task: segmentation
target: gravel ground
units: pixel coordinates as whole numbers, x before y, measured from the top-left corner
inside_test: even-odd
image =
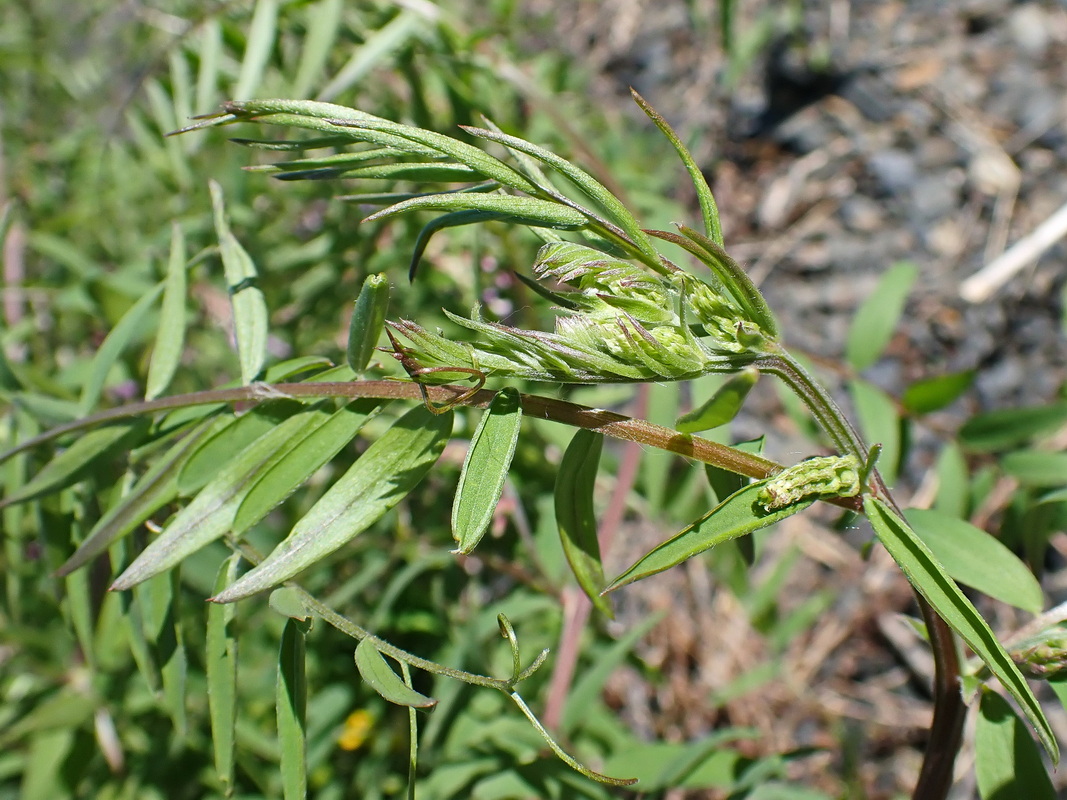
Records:
[[[988,282],[988,266],[1067,203],[1067,3],[970,0],[966,2],[841,0],[805,3],[791,23],[775,3],[738,3],[735,41],[741,50],[763,30],[773,31],[732,87],[723,82],[729,65],[718,38],[718,3],[712,0],[538,0],[527,4],[530,15],[554,20],[558,41],[593,71],[593,101],[639,122],[627,88],[635,87],[693,143],[720,202],[728,248],[762,285],[792,346],[818,359],[839,360],[854,311],[889,265],[905,259],[918,265],[921,275],[888,356],[864,376],[895,394],[913,379],[977,367],[977,384],[938,424],[950,430],[977,409],[1042,403],[1056,395],[1067,379],[1063,318],[1067,241],[1056,242],[1001,282]],[[749,612],[696,561],[671,581],[650,582],[623,616],[664,609],[672,615],[646,642],[641,656],[664,671],[665,683],[657,688],[620,676],[614,689],[620,708],[640,731],[667,738],[693,737],[724,724],[756,725],[764,735],[751,754],[805,746],[826,747],[828,752],[797,765],[795,778],[840,795],[888,798],[911,792],[929,719],[929,655],[902,629],[897,612],[911,612],[909,587],[884,553],[868,562],[811,518],[793,519],[768,541],[757,583],[796,551],[805,557],[784,577],[785,614],[828,589],[834,594],[807,633],[780,651],[751,621]],[[779,665],[777,677],[748,692],[715,702],[715,693],[768,660]],[[756,411],[764,428],[770,414],[780,438],[789,433],[770,393]],[[911,466],[920,476],[930,458],[933,436],[919,437]],[[1023,622],[1000,608],[993,619],[997,630],[1012,630]],[[955,798],[975,797],[973,782],[964,776],[954,791]],[[973,753],[966,747],[957,765],[963,775],[973,770]],[[630,531],[636,553],[653,532]],[[850,778],[845,743],[852,742],[855,773]]]

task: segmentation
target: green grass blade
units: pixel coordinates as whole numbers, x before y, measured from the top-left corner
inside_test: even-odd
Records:
[[[555,516],[564,553],[581,589],[591,599],[598,610],[610,618],[614,616],[610,603],[600,594],[604,587],[604,574],[600,551],[594,503],[595,482],[603,445],[603,435],[586,429],[579,429],[575,433],[564,454],[558,469],[554,491]]]
[[[424,28],[426,20],[423,12],[413,7],[402,11],[379,30],[373,31],[355,51],[351,58],[317,95],[317,100],[330,100],[348,91],[358,84],[372,71],[385,63],[398,50],[412,40],[417,38]]]
[[[372,445],[296,525],[288,537],[261,563],[228,589],[212,598],[216,602],[231,602],[277,585],[343,546],[380,518],[406,496],[421,480],[438,459],[451,432],[452,412],[435,415],[420,405],[408,412]]]
[[[484,413],[472,437],[460,476],[451,515],[452,535],[457,544],[456,552],[467,554],[472,552],[492,522],[517,445],[522,419],[521,403],[518,392],[509,388],[497,393]]]
[[[176,221],[172,227],[171,245],[161,311],[156,338],[146,380],[146,401],[161,395],[167,388],[180,362],[184,344],[186,328],[186,298],[187,288],[185,240],[180,227]]]
[[[237,611],[235,606],[208,604],[207,613],[205,662],[212,741],[216,773],[227,797],[232,796],[234,789],[236,721],[237,640],[232,624]],[[216,591],[220,591],[235,580],[241,557],[235,553],[222,563],[214,584]]]
[[[369,638],[363,638],[355,650],[355,664],[363,680],[386,701],[399,705],[414,708],[431,708],[437,704],[437,700],[420,694],[408,686],[404,682],[388,664],[385,659],[375,647]]]
[[[218,81],[219,67],[222,51],[222,34],[219,19],[210,14],[203,22],[200,29],[198,55],[198,66],[195,99],[195,113],[206,113],[218,103]]]
[[[864,509],[879,539],[912,584],[937,612],[982,660],[1019,704],[1054,763],[1059,760],[1059,750],[1052,730],[1029,686],[1019,670],[980,614],[952,580],[927,547],[906,522],[897,517],[885,503],[875,497],[865,496]]]

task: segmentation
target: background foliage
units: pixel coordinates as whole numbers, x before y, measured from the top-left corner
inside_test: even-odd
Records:
[[[207,177],[218,180],[230,228],[259,271],[256,285],[269,312],[271,362],[312,355],[343,363],[350,310],[365,276],[383,271],[399,281],[419,227],[415,219],[357,226],[361,211],[336,200],[336,185],[309,180],[273,187],[218,130],[166,139],[162,135],[230,97],[317,96],[450,133],[488,112],[502,128],[579,156],[628,197],[650,228],[694,216],[668,199],[676,172],[646,169],[649,149],[670,156],[662,141],[587,110],[564,125],[540,106],[543,93],[581,92],[581,72],[557,55],[519,56],[508,39],[517,14],[510,4],[447,5],[260,1],[253,5],[143,7],[13,3],[0,12],[5,216],[5,359],[0,378],[9,407],[8,442],[141,394],[163,314],[180,312],[143,301],[163,277],[188,270],[187,334],[167,394],[234,381],[243,368],[229,341],[231,322]],[[200,797],[230,789],[237,796],[280,796],[275,689],[279,641],[296,636],[286,615],[249,602],[228,622],[203,605],[227,551],[220,544],[200,552],[175,576],[159,577],[130,593],[106,594],[107,569],[52,576],[133,474],[111,464],[92,470],[81,486],[32,506],[4,507],[4,580],[0,792],[12,797]],[[506,612],[529,654],[558,644],[566,572],[551,508],[554,477],[543,465],[558,462],[570,436],[556,426],[525,423],[498,526],[469,560],[452,557],[448,514],[463,455],[450,451],[414,494],[367,536],[305,581],[308,590],[400,646],[460,669],[507,674],[511,655],[497,635],[495,614]],[[640,774],[644,793],[678,786],[762,797],[822,797],[849,790],[858,768],[840,762],[838,785],[786,790],[778,781],[813,757],[813,749],[773,747],[759,731],[733,727],[679,729],[655,746],[600,696],[613,667],[624,664],[652,686],[666,677],[631,649],[656,617],[627,616],[628,632],[599,624],[586,631],[583,655],[558,729],[578,756],[610,774]],[[1063,528],[1065,498],[1056,431],[1067,416],[1062,403],[973,419],[940,455],[935,508],[950,517],[969,517],[1012,478],[1000,537],[1040,575],[1050,536]],[[541,738],[496,694],[443,680],[417,687],[442,701],[422,725],[419,797],[607,797],[612,791],[586,780],[544,752]],[[349,640],[321,625],[309,635],[308,783],[317,798],[402,794],[407,774],[407,718],[357,679]],[[527,268],[539,243],[523,231],[491,225],[449,232],[433,241],[432,268],[392,296],[393,316],[447,326],[440,307],[462,314],[479,300],[493,317],[517,316],[533,328],[541,306],[500,267]],[[971,375],[912,385],[893,398],[857,376],[880,358],[915,276],[902,264],[889,272],[847,349],[847,387],[867,438],[884,443],[883,467],[906,463],[909,426],[967,389]],[[729,548],[709,561],[711,573],[745,603],[768,666],[741,685],[719,687],[721,698],[779,679],[783,655],[833,600],[826,588],[798,605],[777,591],[797,554],[774,551],[769,574],[750,580],[739,552]],[[229,624],[240,644],[235,785],[221,783],[208,727],[203,652],[212,646],[213,625]],[[698,471],[664,454],[643,458],[633,507],[640,520],[665,520],[668,535],[706,509],[710,496]],[[348,451],[250,536],[263,549],[283,535],[356,455]],[[48,460],[48,452],[32,452],[2,466],[7,498]],[[690,400],[672,387],[655,387],[648,417],[670,424]],[[572,390],[582,402],[603,407],[625,399],[629,390]],[[473,435],[476,417],[458,413],[454,433],[460,440]],[[998,598],[1036,612],[1043,604],[1031,595]],[[1004,709],[983,699],[983,718],[1004,725]],[[613,476],[619,453],[607,450],[602,475]],[[148,449],[131,454],[134,473],[154,455]],[[977,576],[978,587],[992,596],[997,581]],[[534,677],[531,697],[547,684],[548,670]],[[832,735],[847,742],[847,725]]]

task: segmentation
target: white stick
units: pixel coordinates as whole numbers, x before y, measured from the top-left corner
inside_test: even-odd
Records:
[[[1041,224],[1030,234],[1017,242],[997,258],[963,282],[960,288],[960,296],[969,302],[977,303],[986,301],[1013,276],[1025,266],[1039,257],[1067,233],[1067,204],[1064,204]]]

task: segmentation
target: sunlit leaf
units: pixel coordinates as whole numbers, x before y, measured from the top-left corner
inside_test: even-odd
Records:
[[[905,521],[900,519],[884,502],[871,496],[865,496],[864,509],[879,539],[915,588],[981,659],[1020,705],[1053,761],[1058,762],[1059,750],[1052,730],[1029,686],[1017,667],[982,617],[941,566],[931,552]]]
[[[861,379],[855,379],[848,383],[859,424],[865,440],[873,444],[880,444],[882,449],[878,464],[878,469],[887,483],[891,486],[895,481],[901,458],[902,437],[899,414],[893,401],[883,390]]]
[[[753,367],[746,367],[723,384],[706,403],[679,418],[675,427],[682,433],[694,433],[712,429],[727,424],[738,414],[749,392],[757,382],[760,373]]]
[[[519,394],[515,389],[503,389],[496,395],[483,415],[473,435],[460,476],[453,506],[451,520],[453,537],[457,544],[457,553],[471,553],[491,523],[505,483],[518,440],[522,416]]]
[[[142,330],[145,321],[149,312],[164,289],[163,284],[159,284],[143,294],[123,316],[107,336],[94,357],[89,375],[82,391],[79,403],[81,415],[87,415],[97,404],[109,372],[126,348]]]
[[[1006,454],[1000,462],[1004,471],[1024,485],[1042,487],[1062,486],[1067,483],[1067,452],[1056,452],[1036,450],[1022,450]]]
[[[969,449],[984,451],[1002,450],[1025,442],[1035,437],[1055,430],[1067,423],[1067,401],[1059,401],[1045,405],[992,411],[974,416],[961,427],[959,434],[961,442]]]
[[[718,210],[713,194],[699,166],[689,151],[667,121],[639,94],[631,86],[631,94],[639,106],[664,134],[675,149],[683,163],[696,192],[702,215],[706,235],[720,246],[724,244]]]
[[[204,487],[190,503],[175,516],[162,532],[112,584],[112,590],[123,590],[175,566],[190,555],[229,531],[236,512],[247,491],[261,475],[281,459],[293,440],[303,437],[308,429],[319,426],[328,412],[319,409],[290,416],[253,442],[218,470],[215,478]]]
[[[196,448],[182,466],[177,479],[178,492],[185,497],[191,495],[217,476],[227,462],[241,452],[249,445],[274,428],[287,418],[302,410],[302,405],[293,401],[275,401],[262,404],[238,417],[232,418],[214,426],[211,433],[203,440],[198,442]]]
[[[934,510],[908,509],[905,518],[953,579],[997,599],[1035,614],[1041,611],[1043,604],[1042,590],[1035,577],[1021,560],[997,539],[966,521]]]
[[[763,489],[771,478],[742,488],[675,536],[653,549],[615,579],[604,591],[607,592],[666,570],[723,542],[749,534],[805,509],[813,503],[815,499],[807,499],[769,512],[765,510],[762,499]]]
[[[388,431],[377,439],[355,463],[296,525],[288,537],[261,563],[213,600],[217,602],[231,602],[279,584],[343,546],[376,521],[401,500],[417,485],[437,460],[451,432],[452,412],[433,414],[420,404],[394,423]]]
[[[986,690],[982,692],[975,734],[975,771],[981,800],[1055,800],[1057,795],[1034,742],[1007,701],[994,691]]]
[[[231,531],[236,535],[242,534],[279,504],[354,439],[365,423],[381,405],[381,401],[374,399],[357,399],[331,415],[315,419],[279,453],[273,464],[258,477],[245,494],[231,524]]]
[[[186,318],[186,261],[184,236],[180,227],[176,221],[172,227],[171,244],[161,312],[146,381],[146,399],[150,400],[161,395],[167,388],[180,362],[185,340]]]
[[[399,705],[418,708],[431,708],[437,704],[437,700],[425,696],[408,687],[390,666],[368,638],[364,638],[355,649],[355,664],[362,678],[372,689],[389,702]]]
[[[497,218],[556,229],[573,230],[584,227],[589,222],[583,214],[559,203],[521,196],[503,194],[449,193],[414,197],[383,209],[365,218],[364,222],[371,222],[411,211],[426,210],[446,212],[479,211],[495,215]]]
[[[901,398],[902,404],[906,410],[914,414],[924,414],[939,410],[949,405],[962,395],[972,384],[977,373],[974,369],[935,376],[914,382],[906,388]]]
[[[610,603],[601,595],[604,585],[604,574],[601,559],[594,503],[594,489],[603,443],[603,435],[587,429],[579,429],[575,433],[561,460],[556,477],[554,493],[556,521],[565,554],[579,585],[601,613],[613,618]]]
[[[102,553],[116,540],[129,533],[144,522],[156,511],[178,496],[177,473],[184,460],[215,426],[211,422],[202,424],[199,430],[188,435],[157,460],[132,488],[129,493],[105,513],[72,555],[57,571],[57,575],[67,575]]]
[[[907,297],[918,275],[918,268],[910,262],[901,262],[894,265],[883,274],[874,290],[859,307],[852,323],[846,342],[846,358],[855,371],[861,371],[875,364],[889,343],[902,315]]]
[[[226,216],[221,186],[216,181],[210,181],[210,187],[214,211],[216,232],[233,310],[234,328],[243,383],[248,385],[258,377],[265,364],[268,327],[268,312],[262,291],[255,284],[258,272],[250,256],[230,231]]]

